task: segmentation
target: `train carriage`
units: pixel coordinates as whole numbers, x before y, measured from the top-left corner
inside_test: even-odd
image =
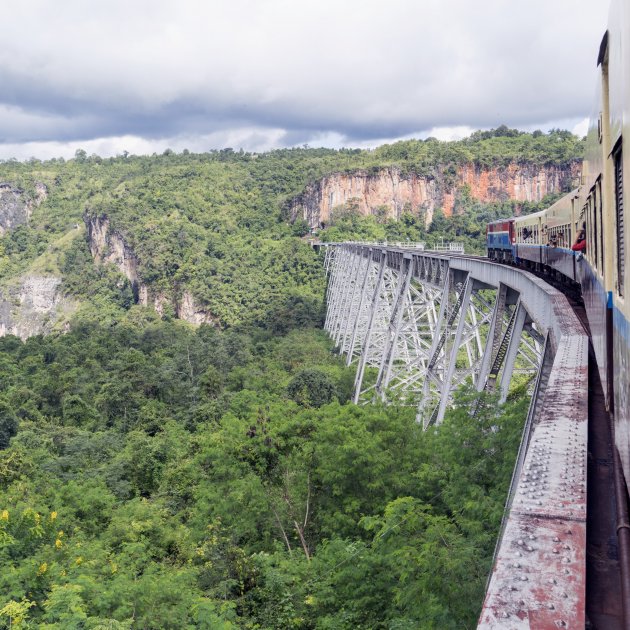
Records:
[[[546,245],[546,236],[544,218],[545,210],[522,217],[515,218],[516,235],[515,256],[517,263],[527,268],[539,270],[543,267],[542,245]]]

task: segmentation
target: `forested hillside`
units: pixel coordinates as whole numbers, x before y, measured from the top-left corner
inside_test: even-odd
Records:
[[[204,154],[171,153],[150,157],[121,156],[107,160],[78,151],[76,159],[0,163],[0,182],[9,188],[10,204],[21,198],[24,211],[7,213],[8,201],[0,198],[0,235],[11,226],[0,240],[0,282],[6,302],[23,301],[26,291],[18,281],[26,276],[54,276],[64,281],[59,293],[97,305],[102,318],[114,307],[138,301],[156,306],[164,315],[195,312],[197,319],[225,326],[240,323],[269,326],[279,313],[315,313],[323,295],[323,275],[314,255],[293,236],[304,236],[309,229],[300,218],[292,224],[287,221],[286,205],[310,183],[329,173],[396,166],[401,172],[444,173],[460,164],[503,167],[510,164],[559,165],[574,162],[582,153],[581,141],[566,132],[527,134],[503,128],[491,132],[479,132],[460,142],[406,141],[370,150],[289,149],[254,155],[227,149]],[[417,212],[404,212],[398,221],[376,215],[359,217],[351,206],[340,206],[321,238],[328,240],[351,238],[427,241],[429,245],[445,240],[463,239],[470,250],[481,253],[486,219],[533,210],[552,201],[480,203],[464,188],[458,192],[456,211],[448,218],[437,209],[429,226]],[[109,227],[100,242],[86,243],[86,227],[92,221]],[[92,258],[98,250],[98,260],[110,260],[127,281],[105,268],[93,269]],[[78,304],[71,302],[50,315],[66,322]]]
[[[472,394],[465,389],[442,426],[423,433],[411,407],[349,404],[354,375],[339,359],[321,328],[326,280],[319,255],[306,243],[304,222],[287,222],[286,202],[325,173],[363,168],[429,169],[452,161],[571,161],[579,155],[580,143],[568,133],[521,134],[500,130],[457,143],[408,141],[370,151],[295,149],[255,155],[231,151],[104,159],[78,152],[75,160],[0,164],[0,282],[2,330],[20,332],[0,339],[0,628],[416,629],[472,627],[479,611],[528,400],[521,387],[501,409],[489,399],[472,423],[468,410]],[[397,221],[359,216],[344,208],[321,238],[455,239],[463,236],[478,246],[484,218],[513,212],[511,202],[487,206],[471,200],[451,219],[438,213],[428,228],[411,213]]]

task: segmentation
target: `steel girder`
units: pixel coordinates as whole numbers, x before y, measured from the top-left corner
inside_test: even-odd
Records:
[[[506,398],[513,374],[536,374],[539,368],[542,334],[520,301],[516,291],[500,283],[495,287],[465,271],[450,269],[450,258],[439,255],[355,244],[327,248],[325,263],[329,276],[325,327],[349,365],[357,363],[353,399],[355,403],[392,399],[418,406],[417,420],[425,426],[440,424],[457,388],[468,381],[479,390],[492,390],[498,381],[502,400]]]

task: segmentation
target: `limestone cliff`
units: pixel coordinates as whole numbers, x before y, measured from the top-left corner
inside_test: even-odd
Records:
[[[517,201],[541,201],[546,195],[568,189],[580,176],[580,162],[574,162],[565,166],[550,165],[544,166],[513,164],[500,168],[482,168],[472,164],[437,168],[434,175],[429,176],[403,172],[395,167],[385,168],[374,171],[357,171],[350,173],[333,173],[310,185],[288,204],[290,219],[304,218],[312,228],[328,223],[335,209],[341,206],[351,206],[364,215],[383,214],[389,218],[398,218],[405,211],[424,216],[427,226],[431,221],[435,210],[441,207],[446,215],[452,214],[458,195],[466,189],[473,198],[483,202],[505,201],[509,199]]]
[[[35,197],[33,198],[25,194],[24,191],[8,183],[0,183],[0,236],[13,229],[21,225],[27,225],[33,208],[47,198],[47,189],[44,184],[38,183],[35,186]]]
[[[87,227],[89,248],[94,259],[97,264],[114,264],[131,283],[135,298],[140,305],[153,307],[156,312],[162,316],[171,308],[178,318],[193,324],[207,323],[212,324],[216,321],[211,314],[196,303],[191,293],[186,290],[181,291],[175,288],[170,295],[166,291],[155,290],[143,283],[139,275],[139,266],[137,257],[124,238],[123,234],[111,227],[109,218],[105,215],[97,216],[90,216],[86,214],[84,218]]]
[[[84,219],[87,227],[89,248],[93,258],[97,264],[114,264],[131,283],[135,296],[139,295],[138,262],[136,256],[119,232],[111,229],[109,219],[106,215],[98,216],[91,216],[85,215]]]
[[[65,317],[73,308],[72,302],[64,297],[60,291],[61,280],[55,276],[26,275],[17,282],[0,290],[0,336],[11,334],[26,339],[34,335],[50,333],[55,326],[64,321]]]

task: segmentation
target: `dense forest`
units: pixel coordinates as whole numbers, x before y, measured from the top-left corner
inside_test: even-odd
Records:
[[[411,407],[349,404],[354,372],[343,364],[321,328],[326,280],[319,255],[306,243],[304,225],[285,221],[284,202],[327,172],[396,165],[426,173],[438,163],[559,163],[579,157],[582,144],[567,132],[525,134],[500,128],[457,143],[407,141],[368,151],[300,148],[255,155],[230,150],[105,159],[78,151],[75,159],[0,163],[0,181],[32,202],[26,220],[0,236],[0,289],[29,273],[60,277],[60,290],[74,305],[51,334],[0,339],[0,628],[416,629],[473,627],[479,611],[528,400],[523,387],[516,388],[502,407],[489,397],[473,421],[468,411],[475,395],[464,387],[442,426],[423,432]],[[396,222],[345,214],[320,237],[428,240],[466,238],[472,248],[479,246],[484,219],[512,213],[512,203],[483,205],[471,199],[462,212],[448,219],[438,212],[428,228],[411,214]],[[189,289],[213,320],[195,327],[176,318],[174,310],[139,306],[136,286],[114,265],[95,264],[86,238],[85,221],[105,215],[135,255],[140,280],[151,292],[176,296]]]

